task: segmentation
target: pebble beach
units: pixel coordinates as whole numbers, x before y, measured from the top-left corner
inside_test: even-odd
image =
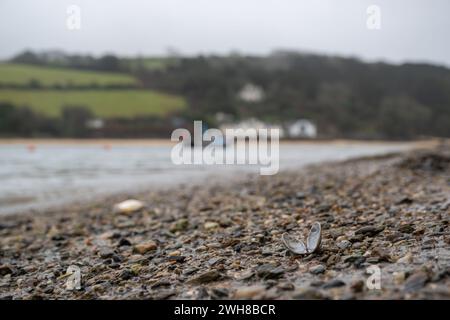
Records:
[[[330,162],[282,172],[274,176],[247,175],[228,182],[213,181],[200,185],[189,185],[107,198],[98,201],[35,213],[16,214],[2,217],[0,224],[0,298],[5,299],[450,299],[450,147],[443,145],[434,149],[362,158],[340,162]],[[297,255],[288,250],[281,240],[283,233],[297,239],[305,239],[312,225],[320,222],[322,230],[320,247],[311,254]],[[119,212],[113,209],[116,203],[131,198],[145,202],[144,208],[129,212]],[[81,280],[78,288],[67,288],[69,266],[79,267]]]

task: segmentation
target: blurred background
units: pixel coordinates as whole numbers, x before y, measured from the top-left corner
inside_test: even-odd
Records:
[[[168,139],[175,128],[192,128],[193,120],[203,120],[207,127],[263,127],[280,128],[284,140],[329,141],[333,139],[407,141],[450,136],[450,26],[448,1],[394,0],[364,1],[230,0],[224,1],[194,0],[106,1],[70,0],[54,1],[0,0],[0,174],[3,182],[1,204],[3,208],[31,203],[38,198],[45,202],[88,190],[111,191],[116,186],[129,187],[139,181],[167,181],[180,174],[170,165],[170,148],[129,145],[117,147],[106,139]],[[371,147],[365,142],[347,149],[323,144],[315,147],[298,145],[282,149],[282,163],[304,163],[404,148],[405,144]],[[42,141],[54,138],[104,139],[93,145],[75,145],[64,140],[56,144],[41,146]],[[168,172],[175,172],[169,179]]]
[[[252,119],[283,128],[286,138],[412,139],[425,136],[450,136],[450,44],[448,40],[450,4],[446,1],[379,1],[375,4],[369,1],[275,1],[271,0],[221,1],[192,0],[110,1],[50,1],[2,0],[0,4],[0,94],[0,135],[5,136],[36,137],[167,137],[174,128],[189,125],[193,119],[200,119],[215,127]]]

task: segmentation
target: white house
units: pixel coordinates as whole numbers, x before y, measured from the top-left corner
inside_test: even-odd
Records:
[[[259,102],[263,100],[265,95],[263,89],[253,84],[249,83],[247,83],[240,91],[238,94],[239,98],[244,101],[250,103],[254,103]]]
[[[287,128],[288,133],[290,138],[316,138],[317,134],[317,130],[316,125],[312,122],[308,120],[304,119],[300,119],[288,125]]]
[[[103,128],[104,126],[104,120],[99,118],[94,118],[96,119],[90,119],[86,121],[85,126],[90,129],[93,129],[98,130]]]

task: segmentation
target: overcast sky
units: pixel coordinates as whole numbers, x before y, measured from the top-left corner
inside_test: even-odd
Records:
[[[8,58],[26,48],[37,50],[60,49],[70,52],[99,54],[110,53],[125,55],[156,55],[166,53],[168,48],[174,48],[183,54],[238,52],[264,54],[276,49],[290,49],[321,53],[358,56],[366,60],[384,60],[393,62],[422,61],[450,65],[450,1],[446,0],[310,0],[306,1],[296,0],[121,0],[0,0],[0,59]],[[381,30],[369,30],[366,25],[367,17],[366,8],[373,3],[381,8]],[[81,30],[69,30],[66,25],[68,6],[74,4],[81,8]]]

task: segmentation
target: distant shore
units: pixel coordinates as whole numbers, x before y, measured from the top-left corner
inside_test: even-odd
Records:
[[[0,138],[0,145],[100,145],[105,146],[109,145],[114,146],[114,145],[153,146],[169,146],[176,143],[168,139],[155,138],[145,139],[106,139],[100,138],[90,139],[48,138]],[[290,140],[284,139],[279,141],[282,144],[334,144],[339,145],[362,144],[369,144],[373,145],[380,144],[393,144],[391,145],[402,144],[411,145],[412,147],[423,148],[435,147],[445,139],[432,138],[432,139],[405,141],[379,140],[362,140],[340,139],[318,139]]]

